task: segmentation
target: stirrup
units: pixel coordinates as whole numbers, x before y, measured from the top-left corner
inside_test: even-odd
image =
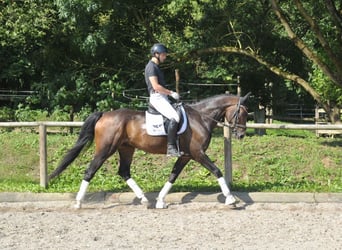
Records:
[[[168,145],[167,150],[167,154],[165,154],[169,157],[180,157],[182,155],[174,146]]]

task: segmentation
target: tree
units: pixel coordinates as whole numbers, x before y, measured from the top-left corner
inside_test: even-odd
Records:
[[[17,1],[1,0],[0,27],[0,76],[1,86],[36,90],[40,95],[30,100],[33,106],[52,110],[56,108],[65,108],[74,112],[85,106],[95,109],[104,109],[115,108],[128,104],[121,96],[122,89],[145,88],[143,69],[148,59],[149,50],[154,42],[164,42],[171,51],[169,63],[163,65],[169,83],[174,82],[174,69],[179,67],[183,81],[192,81],[229,83],[240,74],[242,79],[253,79],[250,81],[243,81],[244,87],[262,94],[265,102],[269,99],[265,90],[264,81],[273,81],[278,100],[284,96],[297,97],[297,93],[288,91],[287,86],[297,86],[296,91],[312,98],[324,107],[333,122],[338,120],[338,108],[342,104],[341,71],[341,3],[333,0],[308,1],[304,3],[298,0],[278,2],[274,0],[266,1],[186,0],[169,0],[165,1],[147,0],[136,1],[132,0],[77,0],[67,1],[29,0]],[[213,94],[217,92],[209,88],[205,90]]]
[[[186,9],[191,8],[191,13],[196,13],[196,18],[189,22],[190,27],[186,26],[181,30],[190,38],[181,40],[183,47],[193,48],[186,52],[183,61],[205,55],[215,55],[219,58],[224,54],[238,54],[252,58],[260,64],[264,66],[277,75],[288,81],[296,84],[306,91],[319,105],[323,107],[329,116],[330,120],[334,123],[340,121],[339,108],[342,104],[341,71],[342,50],[341,33],[341,15],[334,1],[330,0],[323,1],[310,1],[304,5],[298,0],[292,3],[282,1],[280,6],[276,0],[256,2],[251,0],[237,3],[224,1],[188,1],[180,3],[176,0],[169,4],[177,17]]]
[[[148,34],[145,30],[145,25],[149,23],[142,25],[133,20],[139,20],[143,17],[147,17],[150,12],[157,9],[158,1],[134,1],[120,0],[116,1],[100,0],[76,0],[70,1],[54,0],[58,15],[59,31],[46,47],[49,51],[47,61],[50,67],[45,66],[44,82],[47,89],[51,90],[53,97],[52,106],[66,106],[76,111],[85,106],[90,106],[92,110],[97,109],[105,110],[118,108],[127,104],[127,100],[122,97],[122,90],[127,88],[144,87],[143,78],[143,70],[147,52],[146,46]]]
[[[314,98],[326,111],[333,123],[340,121],[340,107],[342,104],[342,28],[341,1],[339,4],[340,11],[338,11],[334,1],[332,0],[306,2],[305,5],[299,0],[294,0],[297,12],[302,19],[301,22],[307,25],[309,29],[306,33],[301,36],[298,29],[295,31],[296,21],[291,22],[286,16],[285,11],[288,10],[287,15],[292,17],[289,6],[284,3],[281,7],[277,0],[270,0],[274,12],[283,26],[288,36],[291,40],[302,52],[311,63],[312,67],[311,74],[311,84],[293,75],[281,74],[288,79],[293,80],[306,89]],[[335,87],[332,86],[334,83]]]
[[[12,91],[21,89],[30,90],[30,81],[33,79],[39,79],[40,73],[33,61],[40,59],[40,50],[44,45],[44,38],[48,36],[53,28],[55,11],[49,1],[32,1],[28,0],[20,1],[1,0],[0,3],[1,7],[0,18],[0,79],[2,88],[11,87]]]

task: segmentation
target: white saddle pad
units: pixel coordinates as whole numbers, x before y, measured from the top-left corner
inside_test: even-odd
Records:
[[[163,119],[163,116],[159,114],[152,114],[146,111],[145,113],[146,121],[146,130],[148,135],[155,136],[159,136],[166,135]],[[183,107],[181,107],[181,111],[183,118],[184,121],[181,127],[177,133],[177,134],[181,134],[186,130],[188,121],[187,118],[185,111]]]

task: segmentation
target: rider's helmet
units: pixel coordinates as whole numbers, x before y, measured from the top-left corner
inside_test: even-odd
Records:
[[[166,46],[160,43],[157,43],[153,45],[151,49],[151,55],[154,56],[155,56],[155,53],[161,54],[162,53],[168,53],[168,49],[165,47]]]

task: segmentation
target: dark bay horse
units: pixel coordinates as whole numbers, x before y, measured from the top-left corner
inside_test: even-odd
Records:
[[[95,141],[95,153],[94,157],[86,171],[78,193],[76,197],[76,208],[80,208],[88,186],[97,171],[108,158],[118,150],[120,161],[118,173],[126,182],[138,198],[143,202],[148,202],[143,191],[131,177],[130,168],[134,152],[136,148],[140,149],[146,152],[157,154],[166,154],[166,136],[151,136],[147,134],[145,127],[145,113],[142,111],[136,111],[128,109],[118,109],[110,112],[96,112],[92,114],[87,118],[82,127],[77,141],[74,146],[70,149],[54,172],[50,175],[50,179],[54,178],[67,168],[80,153],[83,148],[90,142]],[[218,95],[190,105],[184,105],[188,118],[188,126],[184,133],[179,136],[179,148],[184,154],[177,159],[168,180],[160,192],[157,199],[156,208],[165,208],[166,206],[164,199],[170,190],[173,184],[185,166],[191,159],[196,161],[210,171],[217,179],[222,191],[226,198],[225,202],[227,205],[235,203],[235,199],[231,193],[220,170],[209,158],[205,153],[210,143],[212,131],[217,125],[217,123],[225,117],[229,124],[225,125],[232,127],[236,137],[241,139],[245,135],[246,129],[246,124],[248,113],[244,104],[250,93],[243,97],[231,95]]]

